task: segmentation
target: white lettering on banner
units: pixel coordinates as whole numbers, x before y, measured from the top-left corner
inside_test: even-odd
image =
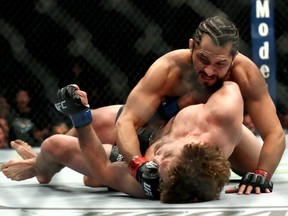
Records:
[[[258,29],[259,35],[263,37],[267,36],[269,33],[269,25],[268,27],[267,23],[260,23]]]
[[[263,47],[262,45],[259,49],[259,56],[262,60],[267,59],[269,59],[269,42],[264,42]]]
[[[256,0],[256,17],[259,18],[269,18],[270,16],[269,1],[270,0],[264,0],[262,5],[262,1],[260,0]]]
[[[265,79],[269,77],[270,73],[270,67],[267,65],[263,64],[262,66],[261,64],[260,70]]]
[[[269,4],[269,0],[256,0],[256,17],[259,18],[270,18],[270,11]],[[268,60],[269,58],[269,41],[265,41],[261,47],[259,49],[259,55],[260,59],[264,60]],[[267,23],[262,22],[262,23],[259,24],[258,29],[259,36],[264,37],[266,37],[269,33],[269,27]],[[263,64],[263,65],[260,66],[260,70],[265,79],[269,78],[270,74],[270,69],[268,65]]]

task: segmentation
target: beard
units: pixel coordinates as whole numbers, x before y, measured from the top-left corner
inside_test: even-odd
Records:
[[[225,80],[226,79],[222,78],[216,77],[216,80],[214,84],[210,85],[209,84],[204,82],[200,82],[199,79],[198,79],[201,73],[201,72],[199,73],[193,73],[192,76],[192,84],[197,91],[198,91],[205,94],[211,94],[215,92],[222,87]]]
[[[212,85],[205,85],[205,82],[204,85],[206,88],[208,92],[209,93],[211,94],[215,92],[220,89],[223,85],[224,81],[223,79],[217,78],[216,82]]]

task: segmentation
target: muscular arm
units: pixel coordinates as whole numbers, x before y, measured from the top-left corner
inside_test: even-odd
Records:
[[[273,174],[277,167],[281,159],[283,153],[285,149],[285,136],[276,112],[274,104],[266,89],[259,89],[259,98],[250,98],[245,100],[246,108],[250,116],[262,139],[264,141],[260,156],[257,167],[257,169],[262,169],[272,174]]]
[[[120,162],[110,163],[103,147],[94,130],[91,125],[85,126],[77,129],[78,133],[80,146],[83,156],[85,159],[89,170],[93,178],[105,185],[135,197],[144,198],[145,196],[143,191],[140,185],[127,171],[127,166],[124,162]]]
[[[177,79],[177,75],[170,73],[170,69],[166,60],[158,60],[152,65],[145,75],[136,86],[129,95],[123,111],[116,124],[117,134],[117,144],[119,148],[121,153],[124,157],[124,159],[128,164],[134,156],[141,155],[140,151],[139,142],[136,132],[137,129],[146,124],[156,111],[164,95],[169,95],[171,91],[172,87],[175,83]]]
[[[90,177],[94,178],[99,183],[108,186],[136,197],[140,197],[144,198],[144,192],[140,185],[127,171],[127,164],[118,162],[114,163],[110,163],[110,162],[103,146],[92,126],[92,117],[86,93],[80,90],[77,85],[68,85],[59,90],[58,89],[56,100],[54,104],[57,110],[62,113],[69,115],[74,126],[78,133],[78,138],[80,147],[85,164],[89,172]]]
[[[249,77],[248,77],[246,82],[240,83],[240,87],[244,101],[245,106],[251,118],[261,137],[264,142],[260,155],[259,161],[258,162],[257,169],[261,169],[273,174],[279,163],[281,159],[283,153],[285,149],[285,136],[276,112],[276,109],[268,91],[265,80],[258,68],[252,62],[250,67],[248,63],[243,73],[248,74],[253,74]]]

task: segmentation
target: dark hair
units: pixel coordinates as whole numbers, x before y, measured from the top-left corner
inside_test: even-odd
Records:
[[[193,40],[198,46],[204,33],[209,35],[212,39],[215,44],[221,46],[228,42],[232,42],[232,46],[231,55],[234,56],[237,52],[239,44],[239,33],[237,29],[233,23],[229,21],[222,17],[217,16],[210,18],[209,18],[201,22],[195,32],[193,36]]]
[[[160,189],[160,200],[165,203],[191,203],[207,201],[219,199],[220,193],[225,185],[228,184],[230,175],[230,164],[221,151],[217,146],[207,144],[195,143],[190,143],[185,145],[180,156],[178,161],[167,170],[167,178],[161,179],[159,187]]]

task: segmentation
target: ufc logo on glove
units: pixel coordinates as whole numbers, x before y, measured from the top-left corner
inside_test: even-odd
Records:
[[[55,103],[55,106],[58,111],[59,111],[63,110],[67,108],[67,106],[65,106],[66,101],[65,100],[58,103]]]
[[[143,187],[144,187],[143,190],[145,191],[146,195],[151,196],[149,197],[153,197],[152,190],[151,189],[151,185],[146,183],[147,182],[144,182]]]

